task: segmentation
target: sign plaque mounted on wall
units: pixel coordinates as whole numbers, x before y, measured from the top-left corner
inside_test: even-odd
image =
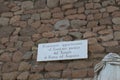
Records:
[[[71,41],[61,42],[49,43],[39,44],[38,47],[37,61],[49,61],[62,60],[66,60],[77,59],[81,59],[88,58],[88,40],[81,40],[77,41]]]

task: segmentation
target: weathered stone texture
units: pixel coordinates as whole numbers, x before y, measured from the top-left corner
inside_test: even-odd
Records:
[[[61,63],[47,63],[45,66],[45,70],[50,71],[57,71],[62,70],[67,66],[65,64]],[[53,66],[54,64],[54,68]]]
[[[67,78],[64,80],[72,79],[70,80],[75,80],[79,78],[79,80],[91,80],[94,75],[94,65],[98,63],[108,52],[118,53],[119,55],[120,51],[120,7],[120,1],[118,0],[10,0],[12,1],[6,0],[0,0],[0,80],[34,80],[51,79],[64,78],[62,79]],[[37,56],[38,44],[48,43],[52,43],[64,41],[69,41],[84,40],[84,39],[88,40],[88,58],[86,59],[68,60],[40,62],[36,61],[37,60]],[[48,53],[43,53],[46,54]]]
[[[58,30],[62,30],[67,29],[70,25],[69,20],[60,20],[62,21],[58,21],[54,26],[55,29]]]

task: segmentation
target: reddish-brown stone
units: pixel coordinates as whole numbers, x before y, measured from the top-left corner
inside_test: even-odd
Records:
[[[67,36],[60,38],[65,41],[70,41],[74,39],[70,36]]]
[[[20,62],[22,59],[23,54],[19,51],[17,51],[13,54],[12,61],[15,62]]]
[[[87,71],[89,77],[94,77],[94,70],[92,69],[88,69],[88,73]]]
[[[10,62],[6,62],[8,63],[4,63],[2,68],[2,72],[6,72],[17,71],[18,69],[18,64],[16,63]]]
[[[87,70],[83,69],[81,70],[72,70],[72,78],[82,78],[87,76]]]
[[[2,75],[2,79],[5,80],[15,80],[17,78],[18,72],[12,72],[8,73],[3,73]]]
[[[45,78],[60,78],[61,77],[61,73],[59,72],[49,72],[45,74]]]
[[[100,41],[108,41],[113,39],[113,34],[107,34],[109,35],[101,36],[99,37]]]
[[[31,48],[34,44],[32,41],[28,41],[23,43],[23,47],[27,47]]]
[[[94,19],[97,20],[102,18],[102,14],[100,13],[98,13],[94,15]]]
[[[94,44],[89,46],[89,51],[93,53],[98,52],[96,53],[100,52],[104,52],[105,48],[99,44]]]
[[[67,4],[62,6],[62,10],[66,10],[74,7],[73,6],[72,4]]]
[[[33,34],[32,36],[32,40],[35,41],[39,40],[42,36],[39,34]]]
[[[39,65],[37,64],[31,67],[31,72],[40,72],[44,70],[44,68],[45,64],[43,63],[42,63]]]
[[[29,80],[34,80],[43,79],[43,75],[38,73],[34,73],[36,74],[30,74],[29,76]]]
[[[111,29],[105,29],[103,30],[102,30],[98,32],[100,35],[104,35],[108,34],[113,33],[113,30]]]
[[[105,26],[97,26],[93,28],[93,32],[97,32],[105,29],[107,27]]]
[[[97,39],[95,38],[89,38],[88,40],[88,44],[96,44],[97,43]]]
[[[87,27],[91,27],[89,28],[94,27],[98,26],[98,22],[96,21],[90,21],[89,23],[88,21]]]
[[[113,12],[120,9],[118,8],[120,7],[112,6],[108,6],[107,9],[108,12]]]
[[[120,17],[120,11],[114,11],[112,14],[113,17]]]
[[[78,7],[78,13],[82,13],[86,10],[85,9],[84,7],[80,7],[79,9]]]
[[[76,14],[77,10],[75,9],[70,9],[66,11],[65,14],[65,15],[69,15]]]
[[[93,3],[88,3],[85,5],[86,9],[93,9],[94,6]]]
[[[46,32],[41,35],[46,38],[50,38],[54,37],[54,32]]]
[[[105,42],[101,44],[106,47],[117,46],[119,45],[118,41],[108,41],[110,42]]]
[[[11,61],[11,57],[10,53],[4,52],[6,53],[1,54],[0,57],[0,61],[4,61],[7,62]]]
[[[23,72],[17,76],[17,79],[20,80],[27,80],[29,75],[29,72]]]
[[[53,13],[52,17],[56,19],[62,19],[64,16],[63,12],[56,12],[58,13]]]
[[[68,65],[68,68],[71,69],[78,69],[90,67],[92,66],[92,63],[91,62],[83,61],[72,61],[74,62],[70,62]]]
[[[58,38],[52,38],[47,41],[49,42],[59,42],[61,40]]]
[[[62,74],[62,77],[65,78],[71,78],[72,74],[72,71],[69,69],[65,70],[64,70]]]
[[[92,32],[86,32],[85,34],[84,32],[83,38],[88,38],[97,36],[97,34]]]
[[[55,62],[51,63],[50,62],[45,65],[45,70],[48,71],[58,71],[62,70],[67,66],[63,63],[53,63]],[[53,66],[54,64],[54,68]]]
[[[21,62],[18,69],[20,71],[25,71],[30,70],[31,66],[28,62]]]
[[[38,33],[40,33],[52,31],[53,27],[51,24],[49,24],[43,25],[45,24],[41,25],[41,27],[37,29]]]

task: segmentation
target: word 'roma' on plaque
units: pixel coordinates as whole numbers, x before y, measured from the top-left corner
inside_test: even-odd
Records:
[[[66,60],[77,59],[81,59],[88,58],[88,40],[81,40],[77,41],[68,41],[62,42],[48,43],[39,44],[38,47],[37,61],[49,61],[62,60]]]

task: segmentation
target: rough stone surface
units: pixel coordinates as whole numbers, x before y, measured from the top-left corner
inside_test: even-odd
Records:
[[[35,29],[31,27],[27,27],[20,30],[20,35],[23,36],[30,36],[35,33]]]
[[[8,62],[4,64],[2,70],[2,72],[7,72],[16,71],[18,68],[18,64],[16,63],[10,62]]]
[[[24,9],[28,9],[26,10],[31,9],[33,8],[33,2],[31,1],[26,1],[22,2],[22,4],[21,8]]]
[[[120,17],[115,17],[117,18],[113,18],[112,21],[114,24],[120,24]]]
[[[83,38],[88,38],[97,36],[96,35],[96,34],[92,32],[85,32],[83,36]]]
[[[78,30],[81,26],[85,26],[87,23],[87,21],[81,20],[72,20],[71,23],[71,27],[74,28],[78,28]]]
[[[12,17],[13,15],[13,13],[11,12],[5,12],[0,15],[3,17]]]
[[[120,51],[120,46],[115,46],[117,47],[113,46],[111,47],[109,47],[105,50],[108,52],[119,53]]]
[[[2,3],[0,3],[0,13],[4,12],[8,12],[9,10],[9,8],[5,5]]]
[[[45,70],[50,71],[56,71],[63,70],[64,69],[66,65],[61,63],[47,63],[45,66]],[[53,66],[54,64],[54,68]]]
[[[14,30],[14,27],[8,26],[1,26],[0,29],[0,37],[9,37]]]
[[[16,78],[19,80],[27,80],[29,75],[29,72],[23,72]]]
[[[104,41],[108,41],[112,39],[113,39],[113,34],[107,34],[109,35],[101,36],[100,35],[100,40]]]
[[[9,21],[9,18],[0,17],[0,25],[8,25]]]
[[[0,80],[36,80],[49,79],[53,80],[53,79],[57,80],[58,78],[61,80],[70,80],[68,79],[75,80],[93,80],[92,78],[94,75],[94,67],[107,53],[111,52],[115,53],[120,54],[120,7],[120,0],[10,0],[12,1],[6,0],[0,0]],[[40,62],[36,61],[37,57],[38,44],[48,43],[52,43],[64,41],[71,41],[82,40],[87,38],[88,42],[89,59],[75,60],[60,60],[50,61]],[[66,55],[68,54],[63,54]]]
[[[116,41],[108,41],[110,42],[105,42],[101,44],[106,47],[117,46],[119,43]]]
[[[46,6],[46,0],[35,0],[35,8],[45,8]]]
[[[104,47],[98,44],[94,44],[89,46],[89,51],[94,53],[97,52],[103,52],[105,50]]]
[[[50,19],[51,17],[51,13],[49,12],[44,12],[42,13],[41,14],[41,19]]]
[[[62,4],[73,3],[79,0],[60,0],[60,4]]]
[[[5,73],[2,75],[2,79],[5,80],[15,80],[18,74],[18,72],[13,72],[9,73]]]
[[[49,72],[45,74],[45,77],[48,78],[54,77],[55,78],[60,78],[60,72]]]
[[[34,80],[43,79],[43,75],[41,74],[35,73],[37,74],[30,74],[29,79],[30,80]]]
[[[115,40],[120,40],[120,32],[115,32],[114,34]]]
[[[15,52],[13,55],[13,59],[12,57],[13,62],[20,62],[22,59],[23,54],[19,51]]]
[[[0,55],[0,61],[4,61],[8,62],[11,61],[11,58],[9,53],[4,53]]]
[[[114,6],[108,6],[107,9],[108,12],[113,12],[117,10],[119,10],[119,8]]]
[[[87,74],[87,70],[73,70],[72,73],[72,77],[74,78],[81,77],[85,77]]]
[[[18,21],[19,21],[21,16],[13,16],[10,20],[10,24],[12,24]]]
[[[61,20],[57,22],[56,23],[54,26],[55,29],[58,30],[63,30],[67,29],[70,25],[69,20]]]
[[[36,20],[40,20],[40,14],[33,14],[31,17],[31,19]]]
[[[25,62],[21,62],[18,69],[20,71],[25,71],[30,69],[31,65],[29,63]]]
[[[82,33],[78,32],[72,32],[68,34],[70,35],[77,39],[81,39],[82,37]]]
[[[23,59],[27,60],[30,59],[31,59],[33,53],[31,52],[27,52],[23,55]]]
[[[47,0],[47,5],[49,8],[53,8],[58,6],[59,2],[59,0]],[[54,2],[54,3],[53,4],[53,2]]]

